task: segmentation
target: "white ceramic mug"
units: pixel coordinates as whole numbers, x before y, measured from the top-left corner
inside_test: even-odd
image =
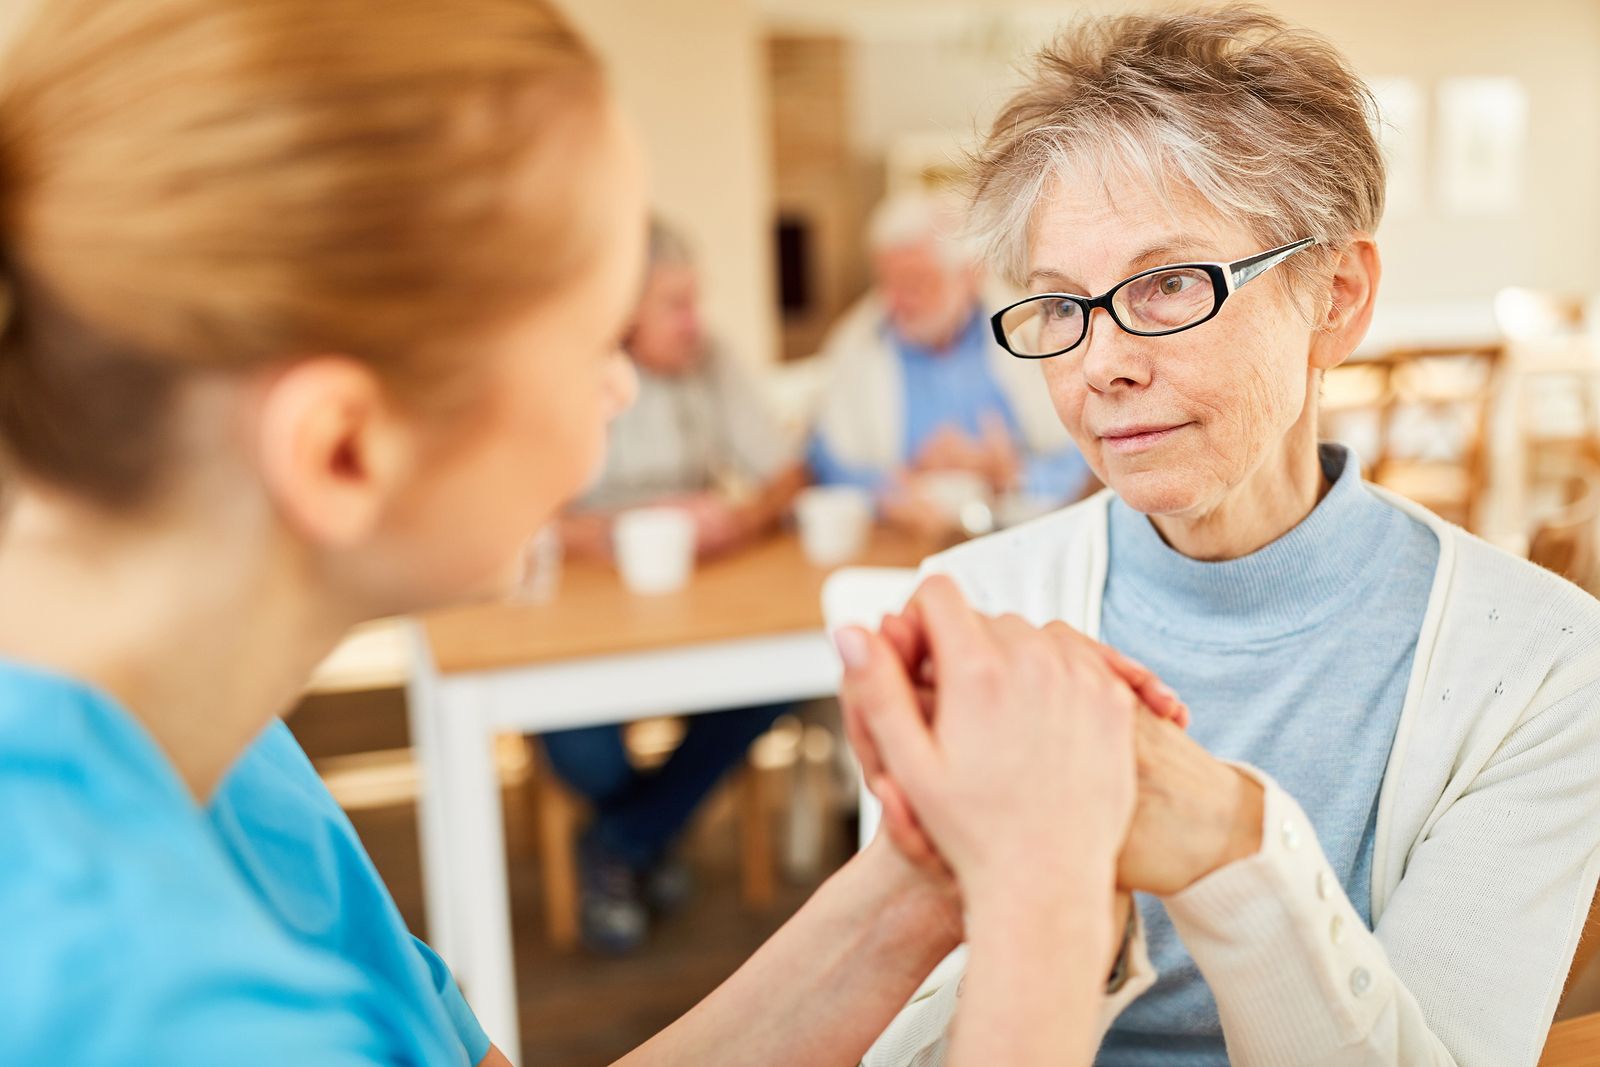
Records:
[[[867,545],[873,521],[873,501],[869,492],[853,487],[810,487],[799,494],[795,506],[803,552],[812,564],[819,567],[837,566],[858,557]]]
[[[696,527],[692,516],[682,509],[670,507],[646,507],[625,511],[616,518],[613,530],[615,555],[625,586],[636,595],[658,595],[678,591],[686,585],[692,573],[696,548]]]

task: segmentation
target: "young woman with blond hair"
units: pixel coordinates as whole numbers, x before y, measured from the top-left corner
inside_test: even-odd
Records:
[[[0,444],[7,484],[0,567],[0,1065],[503,1064],[437,957],[412,940],[353,832],[278,718],[347,627],[361,620],[497,594],[513,580],[521,546],[595,471],[608,422],[632,390],[616,347],[638,287],[647,212],[638,151],[587,48],[542,0],[37,0],[8,15],[0,67]],[[1042,1062],[1087,1039],[1086,1013],[1112,951],[1111,867],[1132,806],[1132,693],[1088,646],[1031,631],[962,664],[984,668],[982,704],[950,681],[941,727],[1003,738],[983,760],[957,760],[918,795],[960,791],[965,803],[929,812],[959,882],[880,841],[849,863],[741,972],[627,1063],[853,1064],[937,960],[960,939],[963,894],[977,974],[965,1064]],[[922,614],[934,634],[985,632],[991,625],[937,584]],[[845,638],[856,683],[904,684],[904,671],[864,634]],[[1073,826],[1037,839],[1029,811],[1084,805]],[[1062,875],[1055,892],[1041,898],[1016,863],[1025,855]],[[1037,942],[1040,927],[1072,935],[1069,952]],[[878,717],[886,740],[908,720]]]

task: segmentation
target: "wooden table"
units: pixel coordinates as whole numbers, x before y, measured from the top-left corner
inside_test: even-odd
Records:
[[[650,598],[629,595],[610,566],[576,561],[565,567],[556,599],[544,605],[488,604],[433,614],[412,625],[413,659],[408,698],[413,743],[422,776],[419,818],[430,942],[453,969],[490,1037],[514,1056],[520,1051],[501,798],[492,750],[496,734],[545,731],[648,717],[814,698],[836,692],[840,668],[823,629],[820,590],[828,572],[807,563],[794,536],[784,535],[699,569],[690,585],[679,593]],[[914,566],[935,546],[880,532],[856,565]]]
[[[1542,1056],[1538,1067],[1592,1067],[1600,1063],[1600,1012],[1557,1023],[1552,1029]]]

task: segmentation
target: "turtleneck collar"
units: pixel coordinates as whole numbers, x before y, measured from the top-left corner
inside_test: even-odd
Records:
[[[1194,643],[1217,644],[1277,637],[1315,625],[1381,578],[1386,556],[1404,538],[1408,517],[1378,499],[1363,483],[1358,462],[1345,446],[1324,443],[1320,450],[1321,467],[1333,486],[1305,519],[1279,539],[1242,558],[1219,562],[1196,561],[1167,546],[1149,519],[1115,498],[1110,504],[1109,525],[1110,562],[1105,596],[1108,604],[1156,629]]]

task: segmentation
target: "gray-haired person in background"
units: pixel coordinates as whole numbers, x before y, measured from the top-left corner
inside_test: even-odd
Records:
[[[1039,385],[1039,368],[1020,363],[996,343],[984,307],[1008,304],[1015,294],[989,277],[974,243],[963,238],[967,205],[951,192],[918,191],[893,194],[874,210],[867,234],[874,287],[830,331],[821,355],[830,365],[830,379],[819,404],[806,455],[813,477],[821,484],[855,485],[873,492],[888,523],[926,533],[942,534],[949,521],[919,483],[923,476],[955,472],[977,476],[994,495],[1017,493],[1050,504],[1065,504],[1097,484]]]
[[[566,550],[581,555],[609,555],[612,519],[620,510],[665,502],[688,510],[696,521],[698,550],[703,557],[731,552],[773,529],[806,480],[797,445],[774,419],[753,373],[709,336],[701,313],[699,274],[687,241],[658,217],[651,225],[648,271],[637,308],[622,343],[640,378],[637,403],[612,425],[604,471],[561,524]]]
[[[640,380],[637,403],[612,423],[606,467],[578,505],[561,522],[566,551],[579,555],[608,555],[614,515],[630,507],[667,503],[690,512],[696,523],[698,553],[708,556],[730,553],[773,529],[805,481],[797,450],[768,412],[755,377],[707,335],[699,305],[699,278],[688,243],[658,218],[651,225],[648,269],[640,299],[623,343]],[[644,773],[630,764],[620,726],[603,725],[546,734],[543,742],[556,773],[590,802],[596,815],[580,841],[581,931],[586,946],[608,954],[632,951],[644,941],[652,918],[677,908],[688,894],[688,874],[671,849],[701,801],[787,708],[786,704],[703,713],[690,717],[685,738],[660,769]]]

